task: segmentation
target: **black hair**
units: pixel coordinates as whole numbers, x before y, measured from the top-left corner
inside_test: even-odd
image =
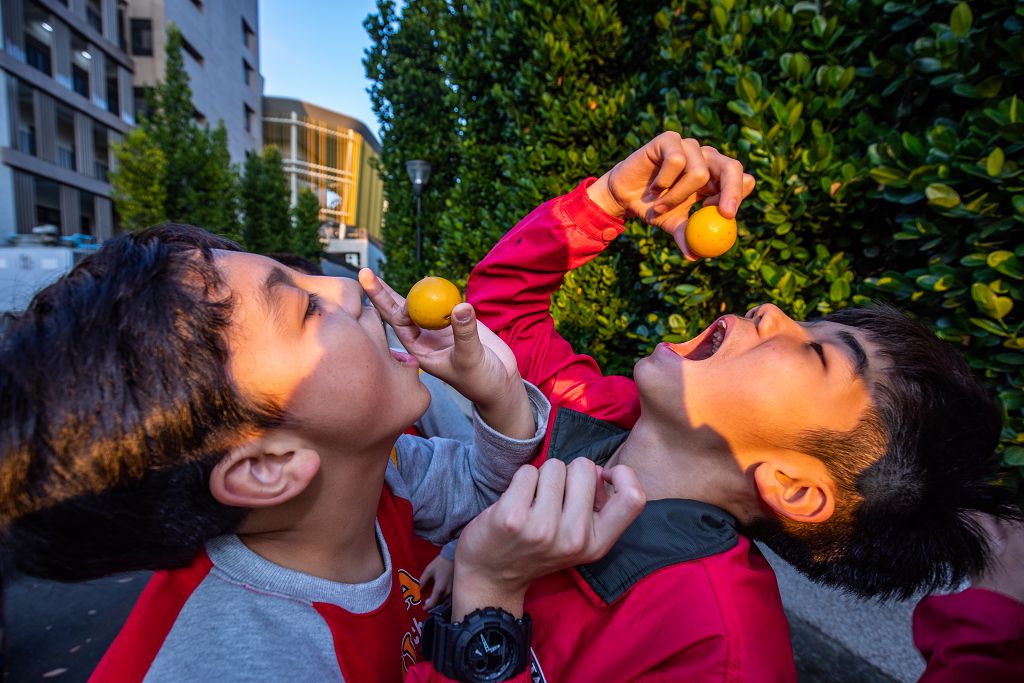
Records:
[[[119,571],[187,565],[206,538],[235,529],[247,511],[217,503],[208,490],[208,474],[241,437],[281,421],[279,406],[242,398],[230,381],[226,338],[233,303],[214,263],[213,249],[239,250],[238,246],[192,225],[167,224],[111,239],[62,278],[36,295],[24,313],[13,321],[0,340],[0,506],[4,548],[16,568],[28,574],[64,580],[83,579]]]
[[[1005,518],[1020,518],[1012,492],[997,481],[999,459],[995,451],[1001,428],[1001,412],[958,352],[922,325],[890,306],[844,309],[828,316],[826,320],[863,330],[877,351],[872,360],[885,367],[871,388],[873,404],[856,428],[846,433],[818,430],[804,434],[799,448],[825,462],[838,488],[835,513],[827,522],[807,525],[771,516],[754,521],[747,530],[812,579],[864,596],[907,598],[918,592],[956,584],[983,567],[989,553],[986,537],[971,513],[986,513]]]

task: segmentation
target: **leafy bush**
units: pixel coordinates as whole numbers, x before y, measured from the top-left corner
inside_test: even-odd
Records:
[[[401,271],[411,281],[430,270],[461,281],[497,238],[538,203],[570,189],[587,174],[598,174],[663,129],[697,137],[742,160],[759,185],[741,211],[739,245],[722,258],[691,265],[683,262],[670,239],[643,225],[630,225],[625,238],[593,263],[569,276],[552,309],[560,330],[610,369],[625,371],[658,341],[691,337],[724,311],[743,311],[753,303],[770,300],[800,319],[883,298],[927,321],[941,337],[959,345],[998,394],[1008,414],[1002,447],[1006,464],[1024,467],[1024,304],[1024,197],[1020,163],[1024,140],[1024,112],[1016,93],[1024,92],[1024,7],[998,0],[918,3],[871,0],[776,2],[757,0],[666,0],[661,2],[514,0],[410,0],[401,18],[382,0],[392,42],[406,30],[406,16],[431,27],[429,60],[445,94],[430,99],[429,117],[407,106],[400,114],[380,99],[386,173],[399,177],[388,159],[399,159],[412,143],[388,133],[414,120],[439,122],[416,141],[425,156],[423,141],[441,140],[448,176],[443,202],[432,207],[433,243],[420,273]],[[389,260],[405,263],[412,244],[397,227],[408,222],[409,187],[390,183],[386,235]],[[402,63],[392,52],[387,75],[377,70],[378,88],[402,93]]]

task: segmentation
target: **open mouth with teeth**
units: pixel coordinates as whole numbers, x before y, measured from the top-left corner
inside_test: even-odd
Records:
[[[728,329],[724,320],[718,320],[702,334],[690,341],[679,344],[673,344],[669,345],[674,352],[686,359],[695,361],[706,360],[715,354],[720,348],[726,337]]]

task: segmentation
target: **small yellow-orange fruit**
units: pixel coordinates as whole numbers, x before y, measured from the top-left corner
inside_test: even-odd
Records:
[[[707,206],[697,211],[691,215],[685,229],[685,238],[687,246],[694,256],[701,258],[711,258],[719,256],[726,252],[735,244],[737,237],[737,222],[733,219],[724,218],[718,210],[718,206]]]
[[[448,280],[440,277],[429,276],[422,279],[411,288],[407,297],[407,305],[409,314],[413,322],[418,326],[425,329],[436,330],[442,329],[450,325],[452,311],[455,306],[462,302],[461,294],[456,286]]]

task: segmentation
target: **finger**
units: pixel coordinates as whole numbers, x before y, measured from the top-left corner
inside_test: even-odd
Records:
[[[604,468],[599,466],[596,468],[595,487],[595,491],[593,507],[594,511],[598,511],[604,507],[609,497],[608,489],[610,485],[604,480]]]
[[[665,190],[674,184],[686,167],[686,157],[682,148],[679,135],[675,133],[668,133],[659,136],[654,140],[654,145],[648,147],[647,151],[648,159],[658,170],[649,187],[649,191],[655,199]]]
[[[492,517],[496,518],[507,527],[514,526],[515,523],[525,524],[526,518],[535,498],[539,473],[538,469],[531,465],[523,465],[515,473],[508,487],[491,509]]]
[[[559,517],[561,516],[566,492],[567,467],[562,461],[555,459],[549,459],[540,468],[536,494],[531,515],[531,524],[535,526],[540,536],[544,536],[544,530],[548,531],[553,536],[557,529]]]
[[[604,471],[603,476],[604,480],[612,485],[612,489],[607,502],[602,509],[594,514],[594,523],[593,532],[595,557],[602,557],[625,530],[636,518],[643,509],[646,498],[635,472],[627,466],[619,465]]]
[[[588,529],[592,523],[596,505],[595,500],[599,480],[598,469],[593,462],[585,458],[576,458],[567,469],[561,526],[571,529],[577,529],[581,527]]]
[[[396,328],[402,326],[411,326],[412,322],[408,315],[404,298],[396,294],[382,279],[377,276],[367,267],[359,271],[359,281],[371,302],[384,320]]]
[[[663,193],[654,207],[658,213],[663,213],[676,207],[705,186],[710,178],[710,172],[698,142],[691,138],[681,140],[681,146],[685,159],[685,171],[668,190]]]
[[[477,367],[481,362],[484,355],[484,348],[481,340],[474,309],[470,303],[460,303],[454,307],[451,316],[451,325],[454,338],[452,363],[461,368]]]
[[[672,232],[673,237],[676,244],[682,254],[687,261],[694,262],[698,260],[695,254],[690,249],[685,240],[685,223]]]
[[[734,218],[740,202],[743,197],[743,167],[740,162],[724,155],[714,148],[706,145],[701,151],[705,159],[712,178],[716,179],[717,189],[720,198],[718,204],[720,213],[727,218]]]

